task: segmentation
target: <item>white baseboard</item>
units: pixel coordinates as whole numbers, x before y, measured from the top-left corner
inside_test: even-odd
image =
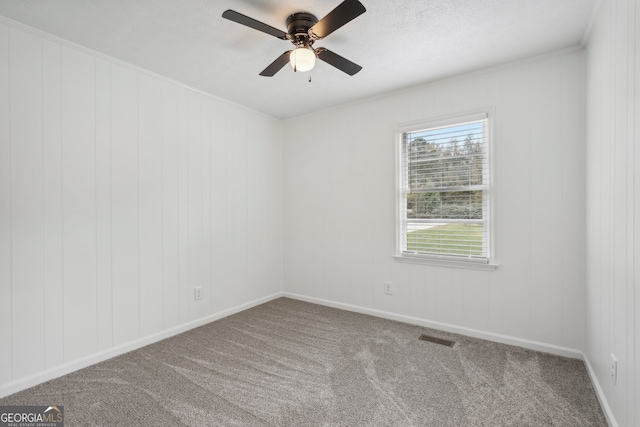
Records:
[[[146,346],[159,341],[179,334],[214,321],[259,305],[283,296],[284,295],[280,292],[254,300],[202,318],[197,320],[186,323],[152,335],[147,336],[113,348],[93,354],[84,358],[72,361],[59,366],[6,384],[0,385],[0,398],[4,397],[36,385],[100,362]]]
[[[591,380],[593,386],[596,392],[596,395],[599,401],[608,423],[610,427],[619,427],[619,426],[616,420],[605,396],[603,390],[590,362],[586,354],[583,354],[583,360],[587,369],[588,374]]]
[[[296,294],[284,291],[283,296],[294,299],[345,310],[416,325],[486,340],[525,348],[571,358],[583,360],[600,404],[610,427],[619,427],[588,358],[582,351],[574,349],[493,333],[424,319],[411,316],[404,315],[328,300]]]
[[[554,345],[505,335],[488,332],[420,318],[374,309],[312,297],[286,292],[284,292],[283,296],[294,299],[345,310],[374,316],[444,331],[500,343],[517,346],[525,348],[561,356],[577,359],[583,359],[583,353],[579,350]]]

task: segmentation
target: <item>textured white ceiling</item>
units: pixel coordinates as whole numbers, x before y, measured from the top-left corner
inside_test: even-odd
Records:
[[[286,118],[449,76],[579,44],[588,24],[595,0],[361,0],[368,11],[315,45],[326,47],[364,67],[361,72],[351,77],[323,62],[318,62],[312,73],[312,83],[307,82],[307,73],[295,73],[288,65],[272,78],[257,75],[280,54],[291,47],[290,43],[221,18],[223,10],[231,9],[286,31],[285,19],[289,14],[300,11],[312,12],[320,19],[339,4],[341,0],[36,0],[0,0],[0,15],[176,80],[193,87],[281,118]]]

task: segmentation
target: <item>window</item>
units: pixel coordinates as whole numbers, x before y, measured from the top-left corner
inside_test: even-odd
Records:
[[[488,113],[485,112],[400,127],[398,131],[399,143],[399,153],[397,251],[399,257],[426,260],[439,260],[456,264],[465,263],[490,264],[491,260],[489,146],[490,142]]]

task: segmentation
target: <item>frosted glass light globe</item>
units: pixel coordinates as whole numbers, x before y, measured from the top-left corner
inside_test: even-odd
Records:
[[[290,63],[294,70],[303,72],[311,70],[314,66],[316,57],[314,52],[307,48],[297,48],[290,53]]]

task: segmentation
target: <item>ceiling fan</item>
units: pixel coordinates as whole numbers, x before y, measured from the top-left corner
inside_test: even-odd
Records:
[[[285,64],[290,63],[295,71],[310,71],[314,66],[316,57],[321,60],[352,76],[359,72],[362,67],[325,48],[314,48],[313,45],[316,40],[322,39],[360,15],[367,11],[358,0],[345,0],[319,21],[312,13],[302,12],[295,13],[289,16],[286,21],[288,32],[284,32],[278,29],[232,10],[227,10],[223,13],[222,17],[281,39],[290,41],[296,47],[292,50],[286,51],[262,71],[259,75],[270,77],[275,75]]]

